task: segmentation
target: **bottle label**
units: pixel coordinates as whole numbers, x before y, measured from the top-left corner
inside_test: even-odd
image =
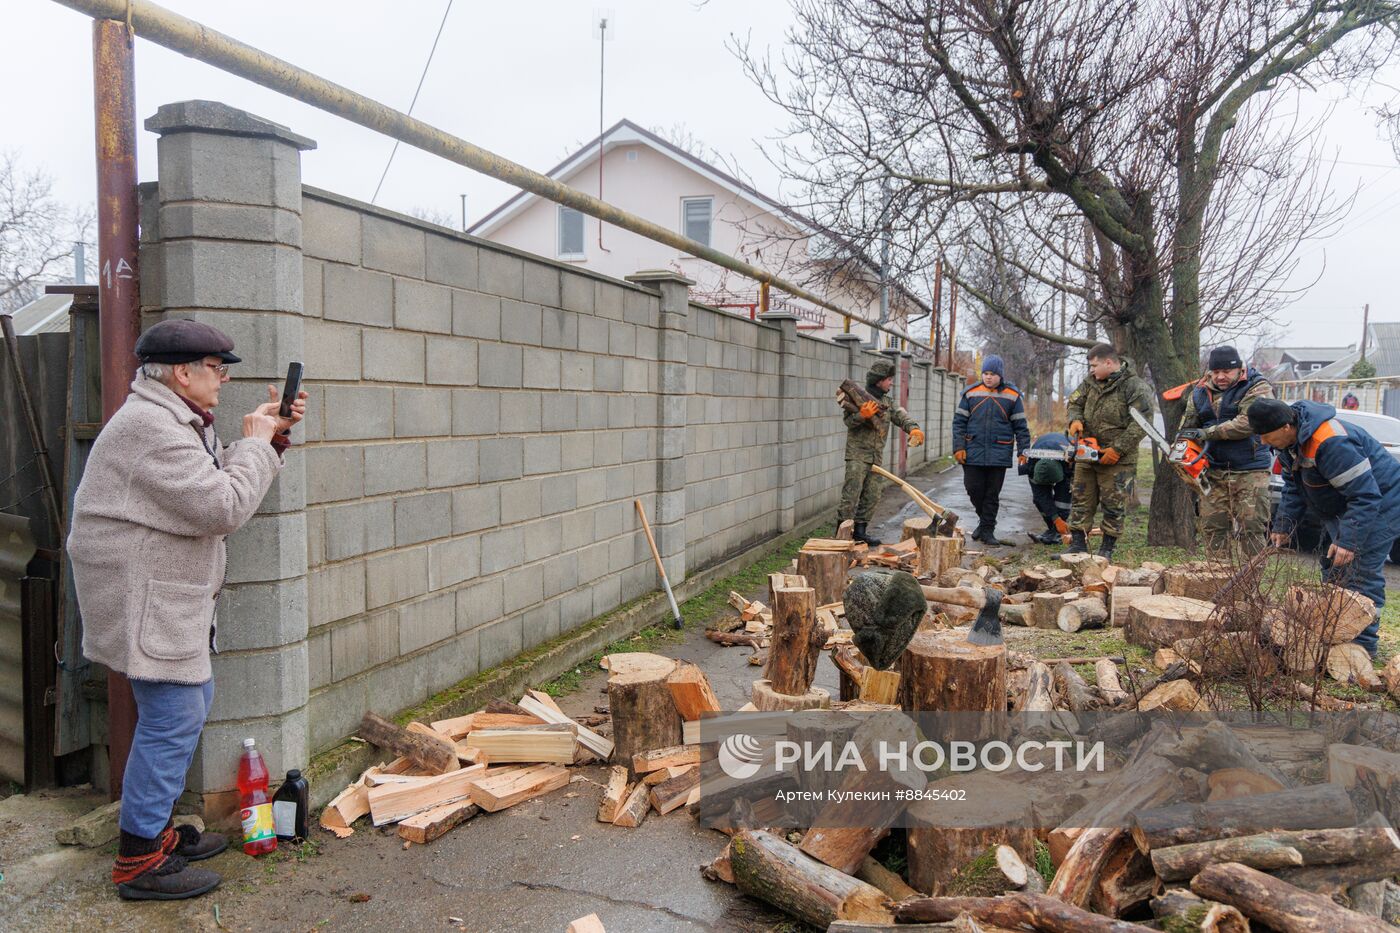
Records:
[[[290,838],[296,836],[296,819],[297,805],[295,801],[273,801],[272,808],[276,835],[285,838]]]
[[[264,803],[249,807],[241,808],[240,815],[245,843],[258,842],[274,837],[273,805]]]

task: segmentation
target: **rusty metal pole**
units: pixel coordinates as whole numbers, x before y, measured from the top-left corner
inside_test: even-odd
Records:
[[[103,422],[108,421],[124,401],[136,364],[134,349],[139,332],[139,302],[137,268],[138,228],[134,70],[134,38],[123,21],[95,18],[93,25],[93,63],[96,145],[98,229],[98,282]],[[108,672],[108,749],[111,799],[118,799],[137,718],[135,701],[126,676],[116,672]]]
[[[955,344],[957,313],[958,285],[957,280],[953,279],[950,283],[950,316],[948,336],[948,371],[955,371]]]
[[[941,352],[941,326],[942,258],[935,260],[934,281],[932,292],[932,311],[931,338],[933,346],[933,363],[937,367]]]

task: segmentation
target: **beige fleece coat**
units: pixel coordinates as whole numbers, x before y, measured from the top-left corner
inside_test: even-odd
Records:
[[[247,437],[221,448],[211,429],[170,389],[138,374],[127,399],[96,439],[76,494],[68,546],[83,627],[83,655],[135,679],[201,684],[212,677],[209,656],[217,598],[224,578],[226,558],[224,538],[252,517],[281,467],[281,458],[267,441]]]

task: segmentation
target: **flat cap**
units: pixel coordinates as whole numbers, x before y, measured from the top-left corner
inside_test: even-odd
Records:
[[[217,356],[226,363],[239,363],[241,358],[233,354],[234,342],[229,336],[211,325],[193,320],[174,318],[161,321],[144,332],[136,342],[135,353],[142,362],[174,364],[192,362],[208,356]]]

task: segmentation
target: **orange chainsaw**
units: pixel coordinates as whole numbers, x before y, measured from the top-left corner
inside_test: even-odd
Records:
[[[1165,438],[1148,419],[1135,409],[1129,408],[1131,416],[1163,454],[1169,463],[1189,486],[1203,495],[1209,493],[1210,485],[1205,473],[1209,465],[1202,444],[1183,438],[1178,438],[1175,443],[1168,443]]]

